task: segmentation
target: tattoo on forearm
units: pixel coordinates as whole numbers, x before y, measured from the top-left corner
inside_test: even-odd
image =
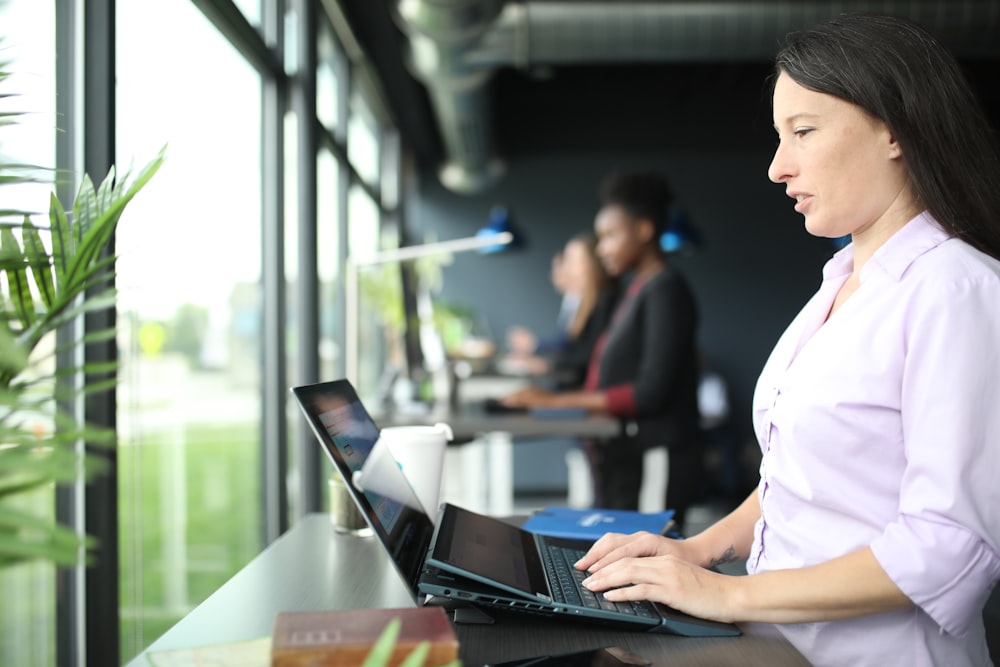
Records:
[[[719,557],[710,559],[709,567],[714,567],[735,561],[737,560],[735,547],[731,544]]]

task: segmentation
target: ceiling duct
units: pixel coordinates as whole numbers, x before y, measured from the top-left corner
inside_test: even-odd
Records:
[[[499,67],[533,68],[541,66],[642,63],[770,61],[788,33],[840,13],[860,11],[903,16],[915,20],[936,34],[958,57],[996,57],[1000,50],[1000,3],[977,0],[915,0],[905,1],[875,0],[735,2],[661,0],[640,2],[457,0],[397,0],[397,22],[408,38],[410,68],[428,90],[448,156],[439,176],[446,187],[458,192],[470,193],[487,189],[504,171],[493,141],[490,93],[490,76]]]
[[[442,184],[456,192],[469,193],[481,191],[496,182],[503,175],[503,164],[496,156],[491,134],[492,122],[489,82],[495,68],[471,65],[466,56],[492,26],[503,5],[502,0],[400,0],[397,5],[397,21],[408,37],[408,67],[427,89],[446,151],[446,160],[439,173]]]

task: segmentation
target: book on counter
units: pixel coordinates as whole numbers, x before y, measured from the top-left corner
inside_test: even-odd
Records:
[[[586,509],[552,506],[537,511],[526,520],[522,527],[530,532],[571,539],[595,541],[606,533],[613,532],[628,534],[641,531],[672,536],[674,510],[670,509],[652,513],[626,510]]]
[[[453,664],[458,660],[458,640],[447,614],[442,607],[429,606],[413,608],[359,609],[306,612],[281,612],[276,615],[271,644],[271,667],[318,667],[361,666],[376,642],[393,619],[399,619],[400,623],[397,638],[386,666],[398,666],[424,641],[430,645],[423,665],[429,667]]]

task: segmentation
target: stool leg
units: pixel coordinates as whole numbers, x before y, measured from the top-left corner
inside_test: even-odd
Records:
[[[593,500],[593,483],[589,463],[584,452],[577,447],[566,452],[565,457],[568,476],[568,487],[567,502],[570,507],[579,508],[588,508],[592,506]]]
[[[489,507],[488,494],[491,481],[485,474],[488,470],[487,444],[484,438],[478,438],[457,447],[456,456],[459,460],[457,480],[450,487],[457,492],[455,504],[474,512],[481,513],[486,513]]]
[[[495,516],[508,516],[513,514],[513,440],[510,433],[502,431],[493,431],[485,434],[489,469],[488,476],[489,481],[487,491],[488,514]]]
[[[665,509],[664,505],[666,496],[669,465],[669,455],[666,446],[660,446],[647,449],[643,455],[643,471],[639,499],[639,511],[644,512],[658,512]]]

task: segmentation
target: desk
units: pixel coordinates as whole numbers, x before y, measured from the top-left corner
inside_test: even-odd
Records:
[[[600,439],[614,437],[620,433],[621,427],[617,419],[603,415],[592,415],[584,417],[536,417],[529,414],[509,413],[491,414],[465,407],[457,410],[439,409],[423,414],[374,414],[373,418],[380,428],[404,425],[431,425],[441,422],[449,424],[459,446],[450,448],[446,458],[442,498],[468,509],[495,516],[505,516],[513,513],[513,446],[515,438],[541,438],[564,437]],[[484,480],[485,484],[461,483],[449,486],[449,480]]]
[[[126,667],[148,667],[147,652],[269,637],[278,611],[308,611],[330,609],[409,607],[415,605],[408,590],[375,539],[341,535],[333,531],[327,514],[313,514],[302,520],[131,662]],[[689,638],[607,630],[600,626],[508,613],[498,617],[493,625],[456,625],[463,667],[474,667],[501,660],[524,658],[542,652],[559,652],[612,645],[624,645],[660,665],[683,666],[767,665],[777,667],[808,667],[808,663],[783,639],[748,636],[729,638]]]

